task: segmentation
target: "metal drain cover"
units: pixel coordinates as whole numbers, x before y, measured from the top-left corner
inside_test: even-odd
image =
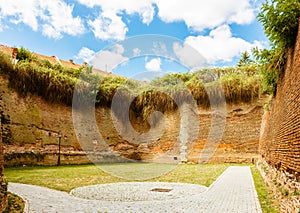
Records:
[[[159,188],[154,188],[149,191],[160,192],[169,192],[173,190],[173,189]]]

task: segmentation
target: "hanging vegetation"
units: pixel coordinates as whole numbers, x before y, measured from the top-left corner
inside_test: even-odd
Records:
[[[116,76],[100,76],[91,73],[90,68],[81,67],[78,69],[65,68],[58,64],[53,64],[46,60],[40,60],[33,56],[27,50],[21,49],[18,63],[14,66],[7,55],[0,53],[0,72],[9,77],[9,85],[17,91],[21,96],[25,96],[29,94],[35,94],[40,96],[48,101],[72,105],[74,90],[76,86],[78,98],[77,99],[83,102],[87,100],[95,102],[96,106],[111,107],[112,100],[116,94],[118,95],[120,107],[125,103],[131,101],[130,108],[137,116],[141,116],[146,120],[151,113],[155,111],[167,112],[177,109],[180,105],[193,99],[202,107],[210,107],[210,101],[209,97],[213,96],[215,104],[222,100],[223,90],[227,103],[250,102],[261,95],[261,78],[257,66],[251,65],[227,68],[218,68],[204,69],[193,73],[171,74],[156,79],[145,86],[141,86],[139,82],[122,77]],[[116,112],[118,117],[122,117],[126,116],[122,111]],[[95,97],[94,101],[89,99]]]

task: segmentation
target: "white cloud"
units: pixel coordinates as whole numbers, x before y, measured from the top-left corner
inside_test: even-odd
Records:
[[[223,25],[218,27],[210,32],[209,36],[190,36],[185,39],[184,44],[189,45],[196,49],[210,64],[214,64],[218,62],[232,62],[233,58],[240,55],[244,51],[250,51],[252,48],[257,46],[260,47],[262,46],[260,42],[256,41],[251,43],[240,38],[233,37],[230,29],[228,25]]]
[[[37,31],[41,25],[42,33],[46,36],[52,38],[59,39],[63,37],[63,34],[73,35],[78,35],[84,33],[85,28],[82,20],[78,17],[73,17],[72,13],[73,11],[73,6],[68,4],[61,0],[54,0],[50,1],[36,0],[27,1],[19,0],[10,1],[4,0],[0,0],[0,15],[1,19],[7,18],[10,23],[16,24],[23,23],[29,26],[35,31]]]
[[[175,42],[173,45],[173,50],[175,54],[178,58],[181,64],[187,67],[192,70],[201,68],[202,67],[206,64],[206,61],[204,57],[194,48],[185,42],[183,45],[179,43]]]
[[[40,5],[44,12],[42,19],[47,23],[42,25],[43,30],[43,34],[49,37],[56,38],[58,39],[61,38],[63,33],[74,36],[77,35],[83,34],[85,30],[85,28],[81,19],[82,18],[76,17],[74,18],[72,15],[73,10],[73,6],[69,5],[68,6],[65,2],[58,0],[54,1],[40,1]],[[46,14],[50,14],[48,15],[44,15]]]
[[[120,44],[115,44],[115,45],[111,47],[112,51],[115,52],[119,54],[123,54],[125,50],[123,46]]]
[[[125,23],[123,22],[121,17],[117,15],[113,12],[109,11],[110,12],[104,12],[97,18],[93,21],[89,20],[88,23],[94,33],[95,37],[104,40],[108,40],[112,39],[115,40],[121,40],[125,39],[126,33],[128,29]]]
[[[86,47],[82,47],[79,52],[75,57],[77,59],[81,59],[86,62],[88,62],[95,56],[95,52]]]
[[[173,22],[182,21],[192,30],[199,32],[205,29],[213,29],[220,26],[233,23],[242,24],[247,24],[252,22],[255,18],[254,12],[255,10],[253,0],[224,0],[226,1],[214,0],[207,1],[201,0],[178,0],[174,1],[162,0],[78,0],[79,3],[88,7],[92,8],[91,15],[86,18],[74,17],[73,14],[74,5],[65,0],[53,0],[49,1],[41,0],[0,0],[0,31],[8,26],[3,24],[3,20],[8,21],[14,24],[24,23],[30,27],[35,31],[41,30],[43,34],[48,37],[58,39],[62,38],[65,34],[73,36],[83,34],[86,30],[84,24],[91,28],[96,38],[104,40],[124,40],[129,29],[127,25],[130,21],[130,16],[134,15],[138,15],[143,23],[149,25],[153,20],[155,13],[155,7],[157,7],[158,17],[165,22]],[[128,22],[122,21],[129,18]],[[84,23],[83,19],[87,19]]]
[[[145,64],[145,68],[149,71],[161,71],[161,59],[159,58],[155,58],[151,60]]]
[[[153,20],[154,13],[153,0],[100,0],[79,0],[79,4],[80,3],[89,7],[94,7],[96,6],[101,7],[102,11],[105,12],[110,11],[115,13],[116,14],[120,14],[124,12],[125,13],[129,15],[138,14],[141,18],[143,23],[148,24]]]
[[[124,53],[124,48],[122,45],[118,44],[117,44],[108,50],[104,50],[97,53],[96,53],[95,57],[92,58],[90,62],[95,68],[101,70],[110,72],[114,69],[119,65],[129,60],[128,58],[123,56],[122,54]]]
[[[154,15],[155,10],[152,4],[152,0],[99,0],[79,0],[79,4],[80,3],[89,7],[101,7],[101,12],[98,17],[93,21],[89,20],[88,23],[94,33],[95,37],[104,40],[111,40],[109,39],[117,40],[121,40],[125,39],[128,28],[122,19],[122,14],[126,13],[128,15],[138,14],[142,20],[143,23],[148,25],[152,22]]]
[[[250,23],[255,19],[254,10],[251,6],[249,0],[226,0],[222,1],[218,0],[203,1],[195,0],[179,0],[173,1],[159,0],[155,0],[159,12],[158,13],[159,16],[163,21],[168,22],[184,21],[188,27],[196,31],[201,31],[205,29],[211,29],[224,24],[236,23],[239,24],[246,24]]]
[[[133,51],[133,56],[139,56],[141,54],[141,50],[138,48],[134,48]]]
[[[164,56],[168,55],[168,52],[166,44],[163,42],[155,42],[154,41],[152,50],[153,54],[160,55],[164,55]]]
[[[178,0],[174,1],[158,0],[80,0],[78,2],[91,8],[100,7],[100,12],[99,17],[93,21],[88,21],[96,37],[105,40],[111,39],[121,40],[125,38],[128,28],[122,19],[123,14],[131,15],[135,14],[139,15],[143,23],[148,25],[152,22],[155,12],[155,5],[158,10],[158,17],[165,22],[173,22],[182,21],[192,30],[200,32],[206,29],[213,29],[221,25],[234,23],[239,24],[249,24],[255,19],[254,6],[250,4],[251,0],[224,0],[226,1],[214,0],[207,1],[201,0]]]
[[[250,3],[251,0],[227,0],[223,1],[217,0],[204,1],[194,0],[178,0],[174,1],[158,0],[83,0],[79,0],[80,3],[89,7],[101,7],[102,12],[112,11],[116,14],[121,14],[125,13],[129,15],[138,14],[142,20],[142,22],[148,25],[152,22],[155,12],[154,5],[156,5],[158,9],[158,15],[163,21],[168,22],[184,21],[188,27],[192,28],[193,30],[200,31],[207,28],[211,29],[224,24],[236,23],[239,24],[246,24],[250,23],[255,19],[254,10]]]
[[[12,23],[17,24],[22,22],[27,25],[31,27],[34,31],[37,31],[38,27],[38,22],[37,17],[40,13],[41,12],[37,5],[40,1],[28,1],[16,0],[14,1],[0,0],[0,16],[1,18],[5,18],[9,17],[9,21]]]

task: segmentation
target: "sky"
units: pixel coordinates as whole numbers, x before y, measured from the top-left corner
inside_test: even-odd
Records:
[[[255,47],[264,48],[268,46],[268,42],[261,25],[257,20],[256,16],[259,11],[262,0],[166,0],[77,0],[0,0],[0,44],[16,47],[24,47],[31,51],[50,56],[54,55],[61,59],[66,60],[72,59],[77,63],[87,62],[96,68],[128,77],[137,76],[143,77],[150,73],[163,73],[186,72],[208,66],[213,67],[232,66],[236,64],[243,51],[249,51]]]

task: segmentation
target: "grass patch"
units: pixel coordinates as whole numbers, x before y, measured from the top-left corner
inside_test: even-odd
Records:
[[[78,165],[74,166],[70,165],[69,166],[51,167],[36,166],[16,167],[5,168],[4,174],[7,181],[12,182],[29,184],[41,186],[63,191],[69,192],[71,189],[82,186],[107,183],[122,182],[127,181],[123,179],[118,178],[104,172],[94,165]],[[179,165],[173,170],[168,173],[156,178],[151,179],[146,181],[176,182],[181,182],[197,184],[208,186],[215,180],[218,178],[223,171],[231,165],[229,164],[218,164],[214,165],[206,164],[198,164],[196,165]],[[142,166],[147,170],[152,165],[142,164],[127,164],[124,168],[124,164],[114,164],[114,169],[124,169],[130,167],[134,168]],[[104,169],[112,168],[112,165],[103,165]],[[136,173],[133,168],[132,173]],[[130,173],[125,174],[130,176]]]
[[[112,176],[103,172],[93,165],[77,165],[75,166],[62,166],[58,167],[54,166],[35,166],[17,167],[5,168],[4,174],[5,178],[8,182],[12,182],[28,184],[36,185],[67,192],[74,188],[82,186],[91,185],[102,183],[106,183],[119,182],[123,180]]]
[[[153,181],[168,182],[179,182],[204,185],[204,186],[209,186],[230,166],[232,165],[228,164],[194,164],[188,165],[182,164],[184,165],[180,165],[170,172],[160,177],[153,179]]]
[[[276,201],[272,192],[268,187],[261,176],[256,166],[251,166],[252,175],[254,180],[255,186],[263,213],[279,213],[280,211],[279,205]]]
[[[8,192],[7,197],[8,195],[8,205],[6,209],[6,210],[3,211],[3,213],[23,213],[25,204],[24,200],[18,196],[14,194]]]

